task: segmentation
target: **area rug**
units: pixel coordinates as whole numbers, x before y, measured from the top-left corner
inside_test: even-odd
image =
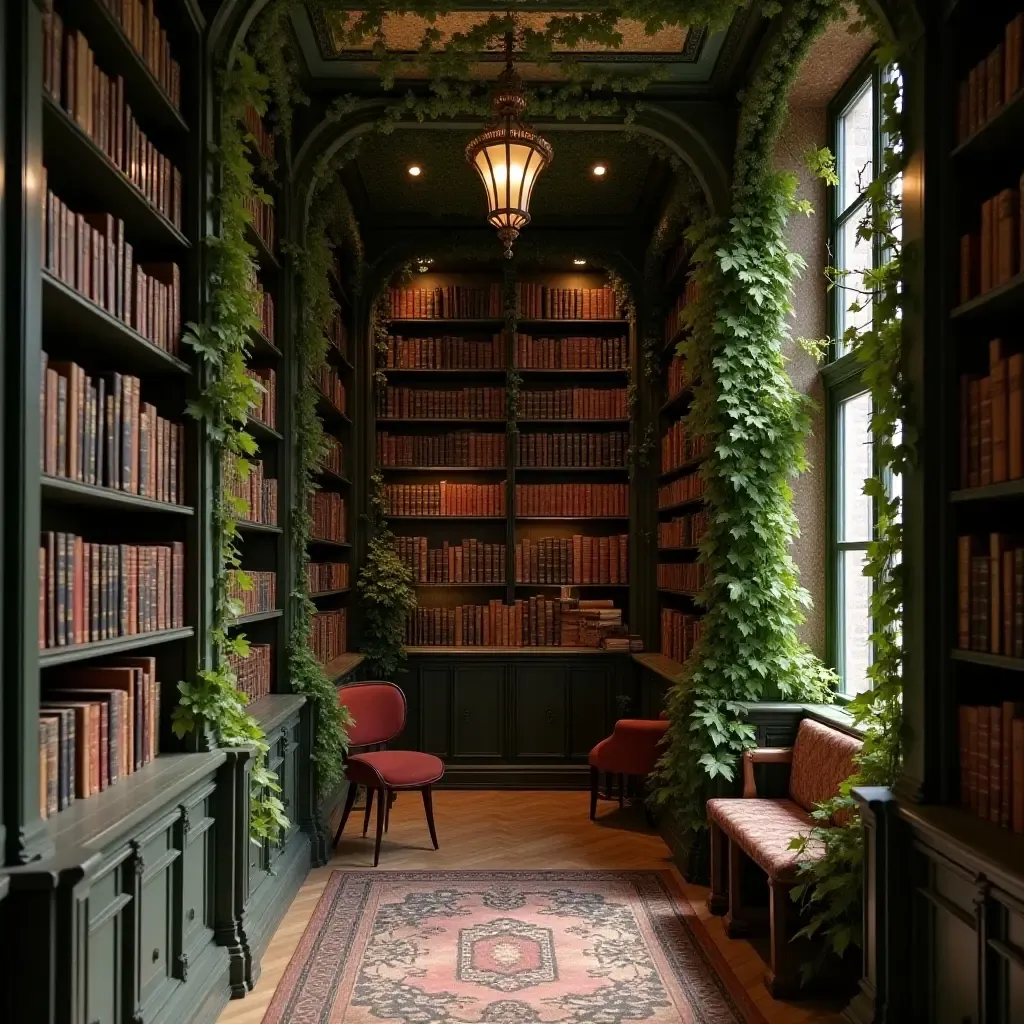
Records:
[[[263,1024],[624,1024],[764,1024],[763,1018],[729,970],[669,872],[532,871],[391,872],[334,872],[267,1012]]]

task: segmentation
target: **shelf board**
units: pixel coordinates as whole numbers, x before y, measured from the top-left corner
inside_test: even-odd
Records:
[[[699,552],[699,545],[683,545],[685,546],[664,547],[660,547],[657,549],[659,553],[671,553],[675,552],[690,553],[695,553]]]
[[[418,473],[440,473],[444,474],[455,473],[498,473],[503,475],[507,474],[507,467],[480,467],[420,466],[395,466],[385,465],[376,467],[385,472]]]
[[[345,486],[351,486],[351,481],[347,478],[327,468],[322,467],[318,470],[317,475],[333,483]]]
[[[989,120],[972,135],[954,148],[950,155],[953,160],[965,158],[988,161],[1006,154],[1011,150],[1019,147],[1019,142],[1024,132],[1024,90],[1019,90],[1014,97],[1004,104],[997,114]],[[1017,147],[1008,146],[1008,140],[1018,140]]]
[[[332,547],[342,549],[348,549],[352,547],[350,542],[311,537],[308,541],[308,544],[323,547]]]
[[[685,326],[679,328],[671,338],[667,341],[663,342],[662,349],[662,356],[664,357],[673,354],[676,347],[686,334],[687,330]]]
[[[676,409],[686,405],[693,395],[693,388],[687,387],[666,401],[661,407],[659,411],[659,415],[666,416],[676,411]]]
[[[551,587],[575,589],[603,589],[612,588],[629,589],[630,583],[534,583],[518,581],[515,585],[517,587]]]
[[[669,595],[686,597],[695,600],[699,598],[699,594],[691,591],[659,587],[657,589],[659,593]]]
[[[618,328],[623,331],[629,331],[630,321],[619,318],[607,319],[567,319],[519,318],[517,322],[517,330],[532,329],[575,331],[585,336],[587,330],[593,328],[607,329],[612,328]]]
[[[350,587],[336,589],[317,592],[307,592],[307,597],[312,600],[346,594],[350,592],[351,588]]]
[[[547,427],[559,426],[582,427],[619,427],[628,426],[631,421],[627,418],[593,419],[574,419],[568,418],[564,419],[546,418],[517,418],[516,425],[542,426]]]
[[[338,408],[322,393],[318,391],[317,402],[317,410],[320,415],[326,417],[331,420],[351,426],[351,421],[347,414]]]
[[[246,237],[256,250],[258,262],[262,268],[274,270],[278,273],[281,269],[281,265],[277,257],[256,230],[251,222],[246,229]]]
[[[566,521],[570,522],[585,521],[628,521],[631,517],[627,515],[580,516],[538,515],[531,515],[529,516],[515,516],[516,521]]]
[[[505,324],[505,317],[485,318],[454,318],[401,317],[388,319],[388,323],[394,325],[413,325],[417,327],[422,325],[468,327],[474,326],[479,327],[487,325],[497,325],[503,328]]]
[[[985,293],[957,306],[951,311],[950,316],[953,320],[968,323],[987,322],[1010,316],[1019,316],[1024,310],[1024,273],[1020,273],[1009,281],[992,289]]]
[[[111,508],[121,508],[137,511],[144,510],[191,516],[195,513],[193,507],[160,501],[110,488],[43,474],[39,478],[43,498],[72,504]]]
[[[516,473],[596,473],[600,474],[617,473],[629,473],[629,466],[602,466],[588,467],[566,466],[515,466]]]
[[[333,344],[329,343],[327,349],[327,357],[339,363],[348,370],[354,372],[355,367],[343,353]]]
[[[686,474],[700,466],[708,457],[707,453],[694,458],[671,470],[659,474],[658,479],[659,482],[666,482]]]
[[[191,248],[190,242],[146,197],[58,103],[47,93],[43,94],[43,141],[45,162],[48,168],[48,183],[74,210],[103,209],[124,221],[126,234],[135,248],[137,261],[145,262],[156,254],[149,249],[173,252]]]
[[[988,667],[1020,672],[1024,672],[1024,658],[1018,658],[1002,655],[959,649],[951,649],[950,656],[953,660]]]
[[[408,417],[401,418],[393,417],[377,417],[375,422],[379,425],[402,425],[406,424],[448,426],[498,425],[504,425],[508,422],[503,418],[460,417],[456,418]]]
[[[255,532],[273,534],[282,534],[284,529],[280,526],[242,520],[237,521],[237,528],[243,532]]]
[[[673,511],[695,505],[705,503],[705,495],[701,495],[696,497],[685,499],[657,509],[657,513],[664,513]]]
[[[497,587],[504,588],[508,585],[504,582],[449,583],[429,583],[417,582],[413,585],[418,588],[490,588]]]
[[[442,520],[463,521],[467,520],[474,521],[505,521],[507,517],[503,515],[496,516],[436,514],[430,515],[412,515],[388,514],[388,519],[399,520],[426,520],[435,521]]]
[[[278,609],[267,611],[237,616],[228,628],[234,628],[249,624],[276,619],[283,616],[283,610]]]
[[[610,368],[552,368],[516,367],[517,372],[525,376],[548,376],[571,375],[575,377],[582,375],[590,376],[594,375],[620,377],[628,375],[629,371],[627,367],[608,369]]]
[[[395,376],[402,378],[422,376],[432,378],[441,377],[469,378],[484,377],[504,377],[509,371],[505,368],[477,368],[473,369],[463,368],[402,368],[380,367],[381,371],[385,373],[388,377]]]
[[[283,358],[283,354],[280,348],[260,331],[255,329],[250,332],[249,336],[251,343],[251,352],[255,355],[277,359]]]
[[[246,429],[254,438],[266,441],[279,441],[283,440],[283,435],[273,428],[265,424],[261,421],[249,415],[246,424]]]
[[[950,502],[955,503],[990,500],[999,500],[1024,497],[1024,479],[1018,479],[996,484],[957,490],[950,492],[949,498]]]
[[[307,698],[301,694],[268,694],[247,706],[246,711],[253,716],[267,734],[297,713],[306,702]]]
[[[467,646],[406,646],[406,653],[412,655],[438,655],[447,656],[462,654],[469,656],[486,655],[519,655],[528,656],[541,655],[545,656],[556,655],[595,655],[610,656],[629,652],[608,651],[603,648],[559,646],[510,646],[506,647],[477,645],[479,646],[465,645]]]
[[[116,366],[120,370],[131,370],[191,374],[191,368],[178,357],[158,347],[121,321],[80,294],[48,271],[41,271],[42,288],[42,306],[44,330],[44,348],[46,335],[58,333],[78,341],[87,341],[98,347],[89,354],[94,363],[99,359],[98,369]],[[130,365],[126,366],[124,360],[128,360]]]
[[[164,643],[192,637],[195,633],[192,627],[178,628],[119,637],[100,641],[49,648],[39,651],[39,664],[41,668],[70,663],[111,654],[120,654]]]
[[[362,653],[354,652],[347,652],[327,663],[323,668],[327,678],[333,682],[350,673],[364,661],[365,657]]]
[[[636,652],[631,655],[634,661],[652,671],[661,677],[672,683],[678,683],[681,679],[686,666],[662,654],[653,652]]]

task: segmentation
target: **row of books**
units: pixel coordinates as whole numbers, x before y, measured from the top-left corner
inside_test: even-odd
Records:
[[[707,487],[704,480],[699,473],[695,472],[682,476],[658,487],[658,509],[669,508],[680,503],[697,499],[703,496]]]
[[[245,502],[245,509],[236,517],[243,521],[268,525],[278,525],[278,480],[264,477],[263,462],[253,461],[248,475],[244,477],[239,474],[230,460],[224,464],[223,489],[225,496]]]
[[[497,599],[482,605],[459,605],[452,607],[415,608],[406,618],[404,643],[411,646],[477,646],[490,647],[579,646],[587,637],[581,635],[581,617],[590,616],[597,634],[600,621],[621,628],[621,611],[611,606],[610,602],[590,602],[530,597],[508,605]],[[596,635],[584,646],[597,646],[600,637]]]
[[[605,516],[629,517],[629,492],[627,483],[554,483],[550,484],[515,484],[515,507],[517,516],[540,516],[581,518]]]
[[[312,617],[310,644],[316,659],[325,665],[347,651],[347,611],[343,609],[316,612]]]
[[[432,388],[389,387],[377,392],[376,399],[376,416],[384,418],[468,419],[504,420],[506,415],[506,392],[504,387]]]
[[[1019,187],[1007,188],[981,203],[979,230],[963,235],[961,239],[961,256],[959,289],[961,302],[965,302],[1013,279],[1022,269],[1021,257],[1024,245],[1021,238],[1024,222],[1020,215],[1020,198],[1024,183],[1022,174]]]
[[[335,492],[325,491],[317,491],[309,496],[308,510],[312,520],[312,539],[344,543],[347,539],[347,515],[345,499]]]
[[[506,515],[506,489],[505,482],[489,484],[441,482],[431,484],[386,484],[385,491],[388,514],[401,516],[408,515],[425,516],[474,516],[498,517]]]
[[[306,580],[308,592],[313,595],[330,591],[347,589],[350,585],[350,570],[348,562],[306,562]]]
[[[228,663],[236,678],[236,688],[247,696],[249,704],[272,693],[272,645],[249,643],[248,655],[228,654]]]
[[[95,55],[83,33],[72,30],[65,31],[61,17],[54,12],[43,17],[43,88],[73,119],[104,153],[111,164],[129,180],[155,209],[180,231],[182,224],[182,180],[180,171],[151,143],[136,121],[126,100],[124,80],[122,76],[110,77],[97,66]]]
[[[627,419],[629,415],[626,388],[566,388],[564,389],[530,390],[521,392],[519,400],[518,417],[528,419],[587,419],[600,420]]]
[[[484,369],[504,368],[506,362],[504,337],[500,333],[489,337],[473,337],[444,335],[438,336],[407,338],[399,336],[387,336],[384,368],[403,369]]]
[[[687,363],[684,357],[679,355],[673,355],[667,367],[666,376],[667,387],[666,398],[670,401],[690,388],[691,382]]]
[[[562,433],[516,433],[516,465],[524,467],[576,467],[605,468],[626,466],[626,455],[629,444],[629,434],[623,430],[591,433],[578,432]]]
[[[343,443],[331,435],[323,434],[324,452],[321,462],[322,469],[332,472],[339,476],[344,476],[344,458]]]
[[[987,485],[1024,477],[1024,401],[1022,397],[1022,381],[1024,377],[1024,353],[1015,353],[1006,358],[1001,341],[995,339],[989,343],[989,373],[985,376],[963,374],[960,378],[960,424],[959,435],[960,457],[960,484],[965,488]]]
[[[331,405],[335,409],[342,413],[346,413],[346,391],[345,386],[337,371],[325,363],[320,369],[318,375],[318,386],[321,393]]]
[[[657,588],[677,591],[681,591],[695,594],[702,590],[704,582],[704,565],[696,562],[675,562],[673,563],[658,563],[657,568]]]
[[[1024,833],[1024,702],[1005,702],[999,705],[959,706],[959,746],[961,781],[961,805],[981,818],[1017,833]]]
[[[660,614],[660,649],[662,654],[678,663],[686,663],[701,635],[702,625],[700,617],[674,609],[662,608]]]
[[[708,447],[706,436],[689,433],[685,420],[679,419],[671,425],[661,439],[660,464],[661,472],[668,472],[679,468],[706,454]]]
[[[184,545],[180,542],[153,545],[92,543],[73,533],[48,531],[41,535],[39,554],[39,595],[38,628],[40,649],[84,644],[123,636],[183,627],[184,623]]]
[[[515,545],[515,578],[517,583],[556,584],[563,585],[586,584],[625,584],[628,579],[628,534],[597,537],[577,534],[570,537],[552,537],[535,540],[523,539]]]
[[[247,377],[256,382],[261,388],[257,403],[250,411],[250,417],[273,429],[277,427],[277,408],[276,373],[275,369],[246,367],[245,372]]]
[[[243,199],[243,204],[248,212],[253,229],[269,251],[274,252],[276,244],[276,212],[273,200],[268,197],[253,195],[245,195]]]
[[[260,330],[264,337],[273,344],[275,340],[275,303],[273,295],[263,287],[262,283],[254,276],[252,282],[253,289],[256,296],[256,309],[260,322]]]
[[[159,417],[155,406],[141,401],[141,381],[134,376],[111,372],[95,378],[88,376],[82,367],[72,362],[51,362],[45,351],[42,355],[40,407],[41,471],[46,474],[133,493],[159,501],[178,503],[183,502],[184,452],[184,426]]]
[[[623,370],[629,366],[628,341],[626,337],[582,337],[536,338],[527,334],[517,333],[514,339],[515,367],[522,369],[608,369]]]
[[[276,572],[272,571],[238,570],[229,571],[227,587],[227,597],[238,605],[236,615],[247,615],[272,611],[277,608],[276,595]]]
[[[426,536],[395,537],[395,549],[399,557],[412,571],[415,582],[431,584],[470,583],[504,583],[506,579],[506,544],[482,542],[474,538],[462,540],[458,545],[444,540],[440,547],[430,548]]]
[[[594,288],[563,288],[546,286],[533,282],[516,282],[516,308],[520,316],[530,319],[571,319],[578,320],[601,319],[616,319],[620,316],[614,290],[610,287]]]
[[[391,319],[418,319],[423,318],[446,319],[498,319],[504,316],[501,284],[496,282],[483,286],[451,285],[431,288],[389,287],[389,306]]]
[[[960,81],[958,91],[958,141],[963,142],[981,128],[1001,110],[1005,104],[1010,102],[1024,85],[1022,51],[1024,44],[1024,14],[1018,14],[1006,25],[1004,39]]]
[[[691,278],[686,281],[683,289],[677,296],[672,306],[666,314],[664,325],[664,338],[666,343],[670,342],[679,332],[684,323],[684,311],[686,307],[695,301],[699,295],[699,286],[697,281]]]
[[[506,463],[506,433],[487,433],[466,430],[437,435],[394,435],[385,431],[377,433],[377,465],[400,467],[471,467],[492,468],[503,467]]]
[[[343,321],[336,309],[329,326],[326,332],[326,336],[329,342],[329,346],[348,359],[348,351],[349,351],[347,330]]]
[[[258,111],[250,105],[245,110],[245,121],[246,127],[252,137],[253,142],[260,155],[267,160],[275,160],[275,146],[276,140],[274,134],[265,125]]]
[[[181,82],[180,65],[172,58],[169,39],[154,8],[154,0],[104,0],[104,4],[119,22],[127,38],[149,68],[175,107],[181,109]]]
[[[100,666],[60,669],[45,676],[39,708],[40,814],[45,819],[66,809],[77,800],[92,797],[146,766],[159,755],[160,709],[160,683],[156,677],[156,659],[151,657],[130,657]]]
[[[958,598],[958,645],[960,649],[1024,658],[1024,549],[1018,540],[1003,533],[992,533],[987,537],[959,536],[958,542],[957,594]]]
[[[673,518],[667,521],[658,523],[658,547],[667,549],[696,546],[707,532],[709,518],[706,509],[701,511]]]
[[[125,238],[123,222],[105,213],[75,213],[51,191],[47,190],[43,213],[43,267],[89,301],[118,319],[152,344],[174,355],[179,354],[181,327],[180,307],[181,299],[180,270],[176,263],[136,263],[132,246]]]

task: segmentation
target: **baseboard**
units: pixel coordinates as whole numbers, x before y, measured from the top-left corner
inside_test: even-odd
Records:
[[[436,788],[465,789],[516,789],[589,790],[590,772],[588,765],[569,765],[563,764],[541,765],[532,764],[522,765],[499,764],[493,765],[474,765],[446,764],[444,776]]]

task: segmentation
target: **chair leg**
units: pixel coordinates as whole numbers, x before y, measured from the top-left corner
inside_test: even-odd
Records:
[[[389,829],[390,813],[391,808],[394,802],[394,794],[392,793],[386,803],[384,827],[384,832],[387,833]]]
[[[731,839],[728,839],[728,908],[725,920],[725,928],[727,935],[731,938],[743,937],[749,933],[749,924],[745,914],[742,900],[743,888],[743,865],[744,855],[738,844]]]
[[[718,824],[710,822],[710,891],[707,902],[709,913],[718,916],[725,914],[728,909],[728,897],[726,886],[728,849],[729,841]]]
[[[363,835],[365,837],[368,830],[375,791],[372,787],[366,787],[366,800],[364,816]]]
[[[620,809],[624,807],[625,797],[625,790],[626,778],[625,774],[620,773],[618,777],[619,781],[619,805]]]
[[[332,845],[336,847],[340,839],[355,801],[358,788],[355,784],[350,783],[342,816]]]
[[[378,866],[379,861],[380,851],[384,828],[384,822],[388,799],[388,790],[385,788],[378,793],[377,810],[377,820],[374,856],[374,867]]]
[[[798,965],[791,934],[794,915],[790,886],[769,880],[770,904],[771,967],[765,974],[765,984],[772,997],[777,999],[795,996],[799,990]]]
[[[422,789],[422,795],[428,827],[432,843],[435,850],[439,848],[435,827],[432,802],[432,787],[428,785]]]
[[[596,821],[596,812],[598,797],[598,792],[600,773],[598,769],[592,766],[590,769],[590,821]]]

